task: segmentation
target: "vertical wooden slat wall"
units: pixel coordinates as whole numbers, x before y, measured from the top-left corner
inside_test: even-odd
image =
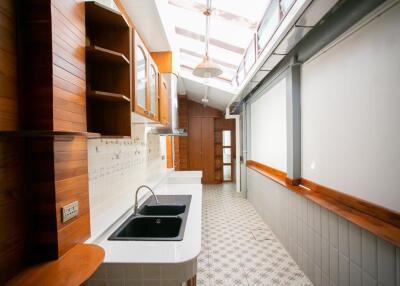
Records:
[[[28,249],[26,239],[29,224],[27,219],[26,206],[27,197],[23,184],[23,142],[20,140],[10,140],[6,138],[0,138],[0,285],[10,277],[14,275],[23,268]],[[18,79],[17,75],[18,65],[16,41],[17,37],[16,30],[16,8],[14,0],[2,0],[0,3],[0,131],[13,131],[18,130],[19,126],[18,99],[18,92],[17,87]]]
[[[86,44],[85,35],[85,8],[84,1],[70,0],[51,0],[52,35],[53,76],[53,122],[54,130],[87,131],[86,116],[86,82],[85,49]],[[81,242],[88,238],[90,233],[87,164],[87,142],[85,137],[75,137],[71,138],[55,137],[53,142],[54,162],[54,176],[58,240],[58,255],[62,255],[76,243]],[[61,207],[75,200],[79,200],[79,217],[65,223],[61,222]]]
[[[222,157],[219,159],[217,155],[217,151],[222,154],[222,144],[214,146],[214,134],[219,131],[222,141],[222,129],[228,130],[232,130],[232,139],[235,138],[235,127],[234,120],[230,119],[225,119],[223,113],[219,110],[209,107],[205,107],[201,104],[190,100],[185,96],[181,95],[178,99],[179,105],[179,128],[185,128],[188,132],[188,136],[184,137],[174,137],[174,157],[176,170],[197,170],[202,168],[206,169],[203,175],[203,183],[222,183]],[[205,140],[200,143],[199,138],[193,138],[202,129],[203,122],[202,118],[209,119],[206,124],[214,130],[206,132]],[[203,160],[196,158],[196,152],[199,148],[204,155]],[[234,139],[232,141],[232,161],[235,155]],[[207,157],[206,153],[215,153],[212,159]],[[216,168],[218,164],[216,164],[217,160],[221,161],[221,168]],[[191,131],[191,124],[198,132]],[[190,155],[194,156],[191,161]],[[232,169],[232,175],[234,175]]]
[[[53,75],[53,126],[54,130],[82,131],[86,131],[86,81],[85,58],[85,12],[84,3],[73,0],[51,0],[52,39]]]
[[[184,170],[188,170],[189,167],[188,162],[188,137],[184,137],[176,136],[174,139],[174,150],[175,168],[179,171]],[[188,129],[188,101],[186,96],[179,95],[178,100],[178,113],[179,111],[178,118],[179,122],[178,123],[179,128],[183,128]]]
[[[0,131],[15,131],[17,137],[0,136],[0,285],[12,277],[24,267],[37,261],[58,258],[76,243],[85,241],[90,235],[87,162],[87,139],[72,132],[86,132],[86,83],[85,60],[85,10],[84,1],[76,0],[1,0],[0,8]],[[61,207],[75,200],[79,201],[79,215],[64,224],[61,218]],[[38,131],[49,133],[63,130],[68,135],[40,137],[34,135]],[[19,135],[31,132],[33,135]]]

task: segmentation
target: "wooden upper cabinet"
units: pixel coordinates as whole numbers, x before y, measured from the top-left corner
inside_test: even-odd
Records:
[[[158,96],[159,98],[158,91],[158,78],[159,76],[157,67],[151,57],[149,57],[149,79],[148,83],[149,87],[149,107],[150,117],[156,121],[159,121],[158,114],[159,116],[159,103]]]
[[[132,106],[134,111],[145,116],[149,116],[150,112],[149,99],[148,76],[149,54],[144,44],[135,30],[134,34],[133,57],[134,64],[133,65],[134,89],[134,103]]]
[[[159,77],[159,109],[160,107],[159,114],[159,119],[160,123],[164,125],[168,125],[169,123],[169,119],[168,100],[168,89],[167,84],[165,80],[161,74]]]

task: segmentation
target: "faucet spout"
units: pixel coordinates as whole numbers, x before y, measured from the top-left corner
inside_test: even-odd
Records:
[[[144,188],[149,190],[154,198],[155,198],[156,204],[159,204],[159,201],[157,196],[154,192],[149,186],[145,185],[141,185],[136,189],[135,196],[134,212],[133,215],[135,216],[137,215],[138,203],[138,194],[140,190]]]

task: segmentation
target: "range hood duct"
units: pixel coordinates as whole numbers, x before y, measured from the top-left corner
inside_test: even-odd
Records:
[[[153,127],[148,133],[161,135],[166,136],[187,136],[186,130],[178,128],[178,106],[177,83],[177,75],[173,73],[162,73],[163,76],[167,84],[168,92],[168,104],[169,122],[168,126],[158,127]]]

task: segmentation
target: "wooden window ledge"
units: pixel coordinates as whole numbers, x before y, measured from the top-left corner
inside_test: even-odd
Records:
[[[93,274],[103,261],[105,253],[103,249],[99,246],[91,244],[77,244],[57,260],[44,263],[30,267],[18,274],[5,285],[32,285],[73,286],[80,285],[86,281]]]
[[[288,179],[286,173],[262,164],[256,161],[248,160],[246,163],[247,167],[265,176],[273,181],[298,194],[329,210],[339,216],[355,224],[381,238],[393,244],[400,248],[400,214],[382,207],[374,204],[331,189],[302,178],[296,180]]]

